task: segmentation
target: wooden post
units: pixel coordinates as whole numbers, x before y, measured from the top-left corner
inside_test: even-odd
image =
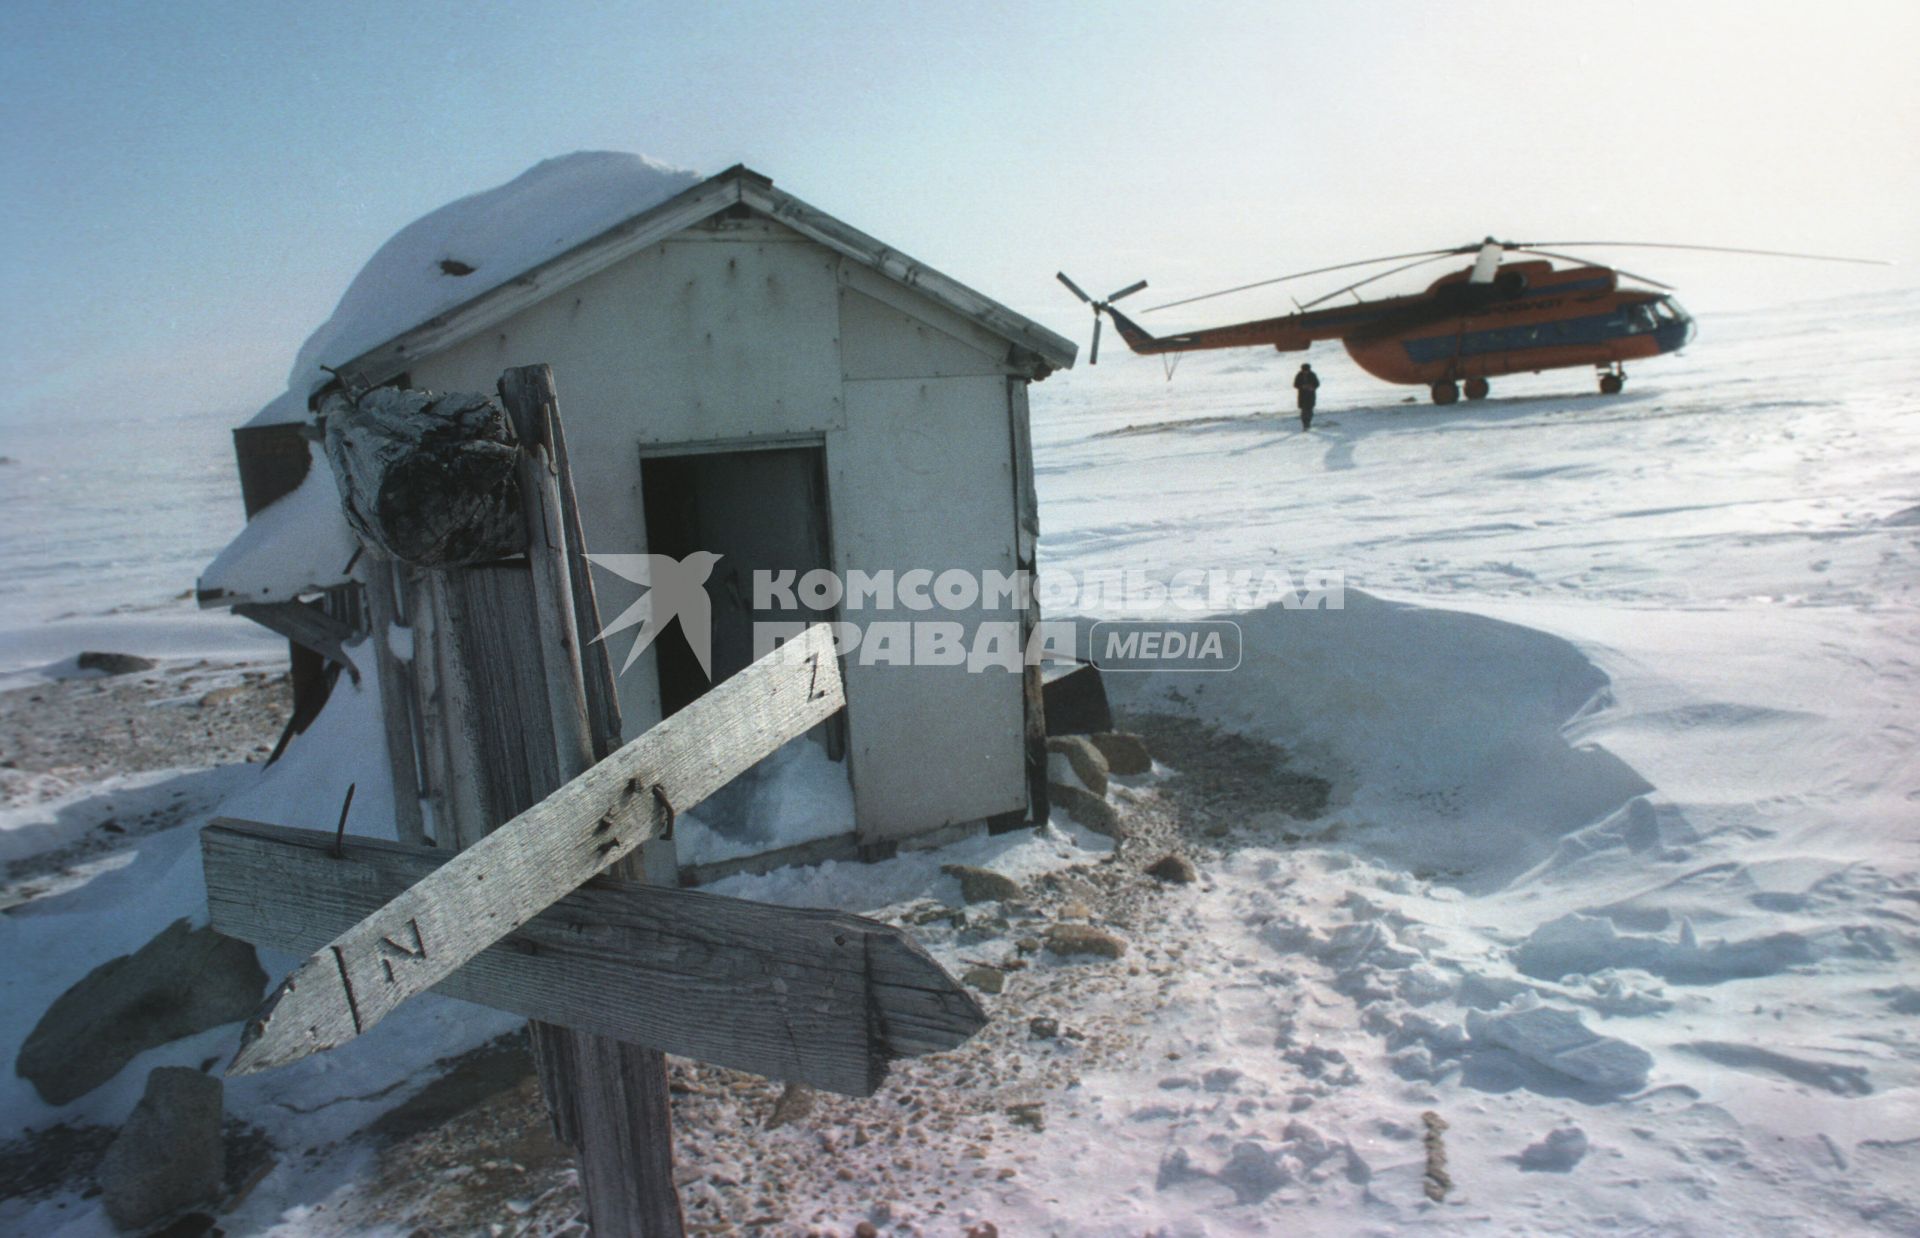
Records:
[[[529,1025],[538,1070],[557,1136],[576,1151],[589,1224],[597,1235],[680,1236],[683,1220],[673,1176],[671,1115],[665,1056],[658,1050],[537,1021]],[[618,707],[604,646],[593,645],[596,656],[583,660],[580,653],[600,627],[580,539],[580,526],[550,366],[540,365],[508,370],[499,381],[500,396],[521,440],[523,494],[529,529],[529,553],[543,629],[557,637],[541,644],[550,677],[568,677],[560,692],[549,678],[549,698],[561,723],[552,737],[564,763],[563,782],[620,745]],[[645,879],[638,855],[614,871],[633,880]],[[597,672],[591,685],[583,672],[588,664]]]

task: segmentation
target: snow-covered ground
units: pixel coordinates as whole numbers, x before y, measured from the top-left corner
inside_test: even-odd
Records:
[[[1232,674],[1111,676],[1121,707],[1182,713],[1280,744],[1335,787],[1321,820],[1252,819],[1198,884],[1169,892],[1123,965],[1144,966],[1127,1055],[1105,1057],[1045,1101],[1045,1130],[1017,1132],[1017,1175],[928,1184],[1005,1235],[1465,1232],[1811,1234],[1920,1232],[1920,975],[1920,751],[1911,710],[1920,693],[1920,350],[1920,292],[1704,319],[1691,354],[1637,367],[1623,396],[1600,398],[1577,370],[1497,381],[1493,400],[1440,410],[1363,376],[1335,352],[1317,353],[1323,413],[1309,436],[1281,408],[1297,356],[1249,353],[1189,357],[1169,386],[1155,362],[1119,352],[1033,390],[1045,566],[1075,570],[1341,570],[1345,608],[1244,613],[1245,662]],[[311,1206],[368,1170],[370,1152],[292,1153],[346,1136],[429,1077],[433,1058],[485,1041],[511,1022],[455,1003],[421,1000],[351,1047],[229,1086],[229,1107],[289,1152],[226,1231],[324,1229]],[[126,862],[0,917],[0,1049],[10,1056],[54,994],[203,900],[189,825],[137,839]],[[928,893],[954,897],[940,862],[1002,865],[1023,879],[1096,850],[1052,836],[982,840],[881,866],[737,880],[728,892],[877,909]],[[119,1122],[154,1064],[195,1064],[232,1048],[231,1026],[143,1055],[100,1091],[57,1111],[10,1074],[0,1082],[0,1137],[60,1120]],[[298,745],[281,767],[230,770],[254,816],[292,798],[331,806],[355,771],[309,764]],[[365,689],[339,693],[308,752],[372,724]],[[88,1233],[105,1224],[89,1204],[12,1213],[7,1226]],[[1451,1189],[1430,1199],[1427,1113],[1438,1116]],[[11,638],[48,662],[71,655],[22,619]],[[7,547],[64,590],[57,553]],[[1036,966],[988,1004],[1010,1019]]]
[[[1489,402],[1440,410],[1369,381],[1337,354],[1321,358],[1322,414],[1310,436],[1275,410],[1297,359],[1241,354],[1189,358],[1169,386],[1153,361],[1123,356],[1046,384],[1034,399],[1046,565],[1074,568],[1342,570],[1351,589],[1346,610],[1244,615],[1246,665],[1230,675],[1114,678],[1127,704],[1185,710],[1312,755],[1345,791],[1319,845],[1242,851],[1183,901],[1191,942],[1182,983],[1145,1037],[1181,1060],[1087,1080],[1034,1163],[1063,1167],[1011,1195],[1012,1232],[1375,1232],[1418,1225],[1517,1232],[1910,1233],[1920,1229],[1920,978],[1914,970],[1920,907],[1920,532],[1920,295],[1905,294],[1706,319],[1691,355],[1644,364],[1619,398],[1590,394],[1579,371],[1497,381]],[[1422,1199],[1421,1112],[1441,1113],[1454,1192],[1438,1207]],[[1217,1069],[1237,1073],[1218,1091],[1169,1084]]]

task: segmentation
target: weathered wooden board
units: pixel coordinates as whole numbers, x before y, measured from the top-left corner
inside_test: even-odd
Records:
[[[234,612],[345,668],[353,682],[359,682],[359,670],[344,651],[344,642],[354,634],[352,626],[314,606],[295,601],[265,603],[246,603],[233,606]]]
[[[438,993],[734,1068],[851,1095],[870,1095],[882,1081],[888,1060],[952,1049],[985,1024],[982,1009],[902,930],[845,913],[773,906],[699,892],[599,878],[564,898],[433,986]],[[204,829],[202,841],[210,914],[217,930],[260,946],[307,954],[431,874],[445,862],[445,851],[350,839],[336,859],[332,834],[222,819]]]
[[[317,952],[286,978],[248,1025],[229,1073],[251,1073],[349,1041],[375,1024],[408,997],[431,987],[475,955],[632,851],[640,842],[671,830],[673,811],[694,806],[787,740],[829,717],[845,703],[829,628],[817,625],[716,688],[481,840]]]
[[[394,788],[393,807],[397,837],[404,843],[424,846],[425,834],[419,789],[420,785],[408,699],[407,667],[393,650],[392,631],[398,620],[395,564],[378,558],[367,565],[365,592],[371,638],[369,642],[377,671],[385,741]]]

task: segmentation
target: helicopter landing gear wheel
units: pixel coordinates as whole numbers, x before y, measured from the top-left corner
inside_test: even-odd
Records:
[[[1602,394],[1611,395],[1619,394],[1622,390],[1624,385],[1624,375],[1616,373],[1607,373],[1600,376],[1599,381],[1599,389]]]
[[[1464,393],[1467,399],[1476,401],[1486,398],[1490,391],[1490,384],[1484,377],[1475,377],[1467,380],[1464,386]]]
[[[1432,384],[1431,397],[1434,404],[1442,406],[1450,405],[1456,402],[1459,396],[1459,387],[1451,380],[1445,380]]]

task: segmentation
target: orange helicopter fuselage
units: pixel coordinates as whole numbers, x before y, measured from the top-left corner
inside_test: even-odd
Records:
[[[1270,346],[1282,351],[1304,350],[1315,341],[1339,339],[1362,369],[1387,382],[1424,385],[1575,366],[1604,367],[1676,350],[1693,337],[1694,322],[1669,295],[1619,288],[1617,272],[1597,265],[1556,269],[1546,260],[1503,264],[1495,278],[1483,283],[1470,282],[1471,267],[1445,275],[1420,293],[1170,335],[1152,336],[1108,306],[1107,312],[1128,346],[1137,353],[1158,354],[1233,347]]]

